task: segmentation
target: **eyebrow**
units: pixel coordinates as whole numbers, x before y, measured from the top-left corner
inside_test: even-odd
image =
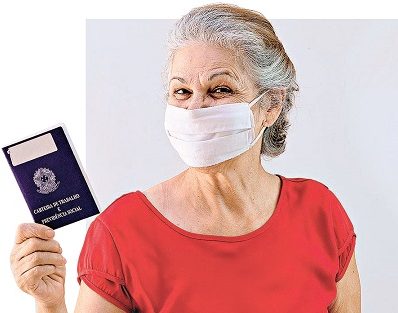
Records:
[[[225,70],[220,72],[214,73],[208,77],[208,81],[211,81],[214,77],[219,76],[226,75],[232,78],[237,81],[236,75],[235,75],[229,71]],[[181,77],[175,76],[173,76],[170,80],[171,83],[171,80],[176,79],[180,81],[181,82],[186,84],[186,80]]]
[[[231,72],[227,70],[223,70],[225,71],[218,72],[211,75],[208,79],[208,81],[212,80],[214,77],[219,76],[225,75],[229,76],[235,80],[237,80],[236,74],[235,76],[232,72]]]
[[[174,76],[170,79],[170,83],[173,79],[179,80],[181,83],[185,83],[186,85],[186,82],[183,78],[175,76]]]

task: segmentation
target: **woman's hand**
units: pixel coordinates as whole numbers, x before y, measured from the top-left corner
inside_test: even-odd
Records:
[[[59,243],[53,239],[55,232],[50,228],[44,225],[33,223],[19,224],[16,234],[15,244],[11,252],[10,259],[11,267],[16,283],[21,290],[31,295],[35,298],[37,307],[39,311],[58,312],[65,306],[65,292],[64,288],[65,278],[65,267],[66,259],[61,255],[62,249]]]

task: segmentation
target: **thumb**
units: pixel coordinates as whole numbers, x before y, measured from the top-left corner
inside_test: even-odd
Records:
[[[35,223],[23,223],[18,226],[15,239],[15,244],[19,244],[28,239],[34,237],[46,240],[51,239],[55,234],[54,230],[47,226],[41,224]]]

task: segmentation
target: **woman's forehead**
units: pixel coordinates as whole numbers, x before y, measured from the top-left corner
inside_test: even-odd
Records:
[[[234,55],[230,50],[213,45],[203,44],[191,44],[177,49],[171,62],[171,64],[169,76],[185,76],[183,75],[191,76],[191,75],[195,76],[199,75],[209,79],[214,78],[221,75],[229,77],[231,79],[239,80],[239,78],[242,74],[240,67]]]
[[[196,79],[198,79],[205,82],[220,79],[234,82],[240,84],[241,80],[242,80],[240,76],[229,70],[224,68],[215,68],[213,69],[205,70],[196,72],[192,69],[184,72],[175,72],[169,77],[170,82],[176,80],[182,83],[186,84],[190,83]]]

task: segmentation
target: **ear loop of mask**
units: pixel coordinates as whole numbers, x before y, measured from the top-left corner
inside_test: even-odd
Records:
[[[256,139],[250,144],[250,148],[254,146],[256,143],[261,137],[263,133],[267,128],[268,130],[268,127],[264,126],[260,131]]]
[[[270,89],[266,91],[261,94],[250,102],[249,105],[250,109],[264,94],[265,94],[270,91]]]
[[[267,129],[269,128],[265,126],[263,126],[259,133],[253,142],[251,143],[249,148],[253,147],[256,143],[262,136],[263,132]],[[267,90],[261,94],[256,98],[249,103],[249,108],[250,108],[265,94],[271,90]]]

